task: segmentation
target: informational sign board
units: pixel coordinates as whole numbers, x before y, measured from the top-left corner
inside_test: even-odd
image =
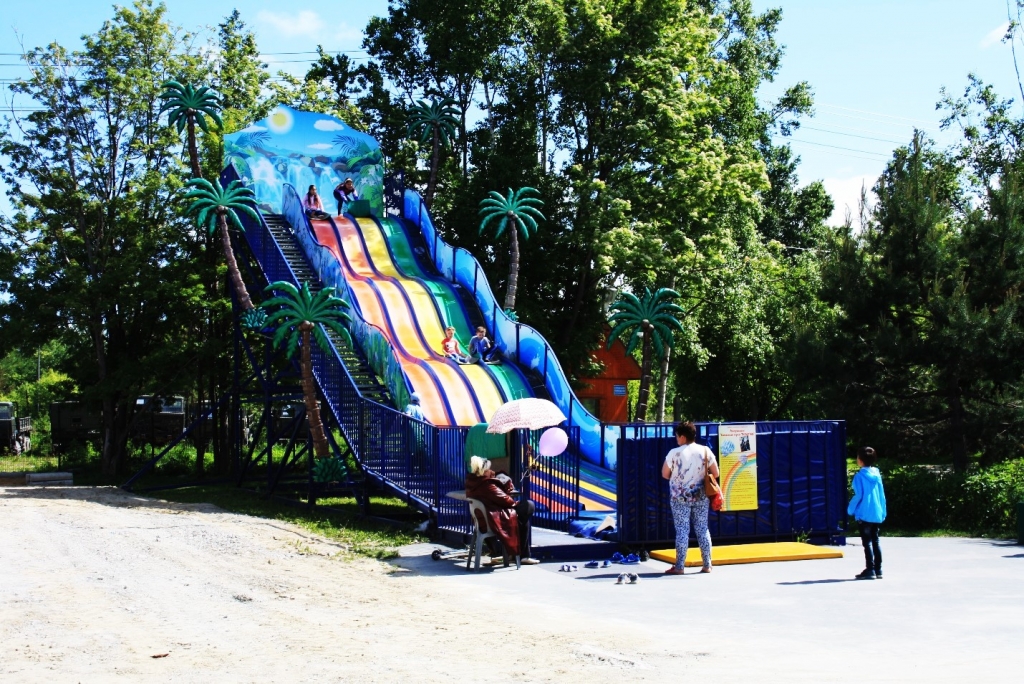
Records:
[[[719,425],[719,448],[720,484],[724,498],[723,511],[757,510],[758,503],[756,460],[757,456],[756,435],[756,427],[753,423],[742,425]]]

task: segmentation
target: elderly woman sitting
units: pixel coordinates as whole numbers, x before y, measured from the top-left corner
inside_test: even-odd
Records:
[[[471,472],[466,477],[466,496],[482,502],[487,512],[490,528],[501,542],[509,555],[521,555],[521,563],[529,565],[540,562],[529,557],[529,521],[536,507],[528,500],[515,501],[511,496],[514,486],[511,479],[505,474],[497,474],[492,470],[490,461],[474,455],[470,461]],[[492,558],[497,555],[492,551]]]

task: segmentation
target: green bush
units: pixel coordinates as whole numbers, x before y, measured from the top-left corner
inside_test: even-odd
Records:
[[[883,475],[888,510],[886,526],[910,530],[944,529],[972,534],[1014,535],[1016,528],[1016,503],[1024,501],[1024,458],[983,468],[974,468],[966,473],[938,471],[926,467],[907,465],[884,468]]]

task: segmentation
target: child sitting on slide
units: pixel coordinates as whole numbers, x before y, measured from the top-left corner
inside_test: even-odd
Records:
[[[479,326],[476,330],[476,335],[470,340],[469,347],[469,360],[473,363],[478,363],[482,362],[491,365],[500,364],[500,350],[487,338],[485,328]]]
[[[442,352],[446,358],[453,360],[457,363],[461,364],[465,364],[469,363],[469,359],[463,353],[458,341],[454,336],[455,328],[450,326],[445,329],[445,337],[442,341]]]

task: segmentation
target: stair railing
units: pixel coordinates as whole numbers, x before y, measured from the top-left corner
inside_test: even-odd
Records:
[[[314,271],[325,286],[334,287],[338,295],[349,304],[350,321],[347,327],[355,342],[363,352],[374,372],[383,379],[397,407],[408,405],[412,386],[388,339],[380,329],[363,318],[350,287],[333,252],[319,241],[303,209],[297,190],[289,184],[284,184],[282,197],[284,217],[292,227]]]

